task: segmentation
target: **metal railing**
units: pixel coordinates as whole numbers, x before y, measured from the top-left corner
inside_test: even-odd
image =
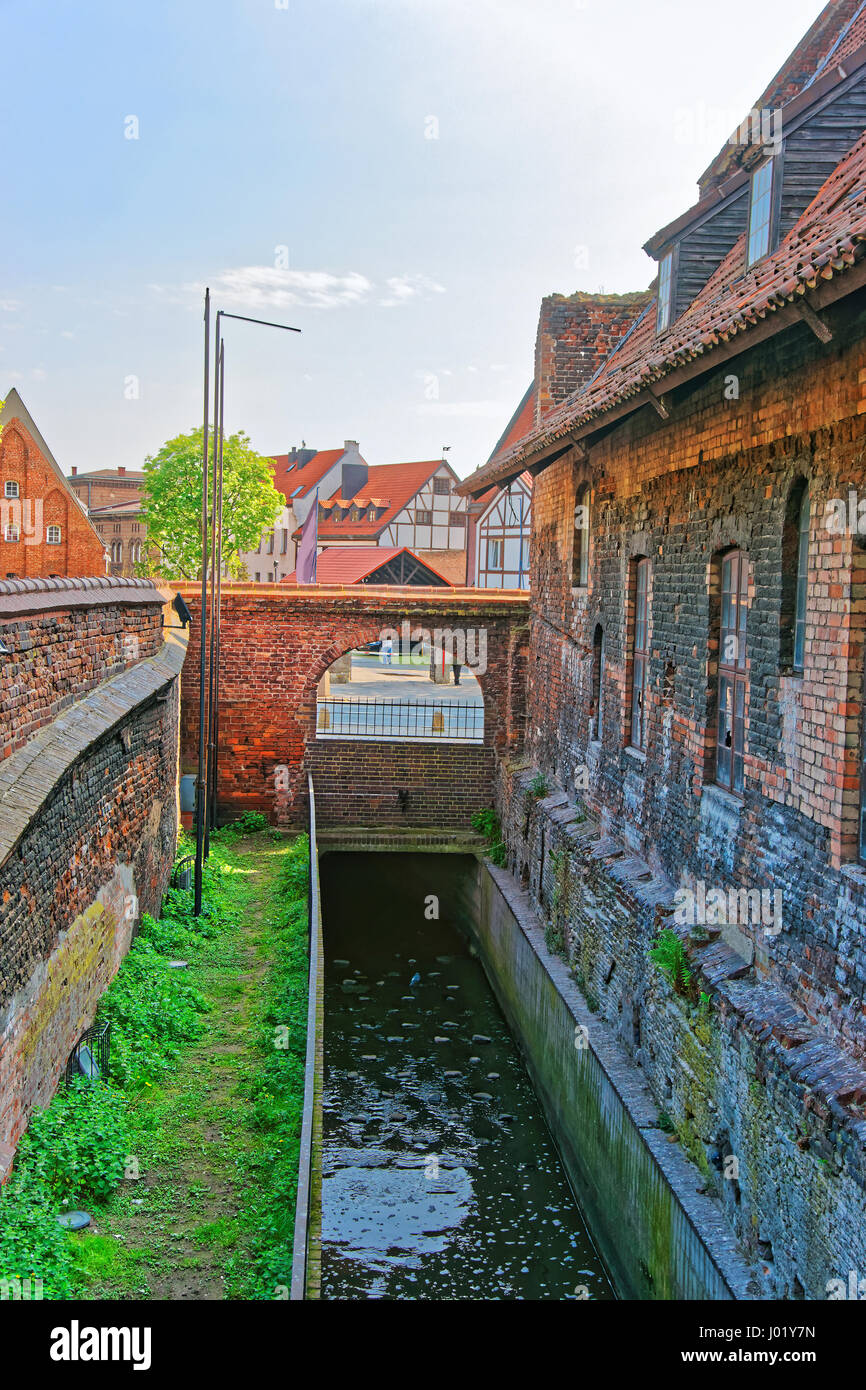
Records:
[[[380,698],[367,699],[335,697],[317,700],[317,738],[415,739],[420,740],[484,742],[484,709],[482,700],[415,700]]]
[[[322,1058],[324,1011],[323,990],[323,945],[321,903],[316,834],[315,798],[312,777],[308,774],[309,806],[309,882],[308,905],[309,942],[309,977],[304,1099],[303,1103],[290,1298],[296,1302],[318,1294],[317,1284],[319,1255],[313,1249],[320,1237],[321,1210]]]

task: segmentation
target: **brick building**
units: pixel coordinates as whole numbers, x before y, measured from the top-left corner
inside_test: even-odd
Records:
[[[129,576],[135,574],[135,567],[145,556],[146,529],[141,502],[144,472],[123,468],[95,470],[81,475],[73,465],[69,485],[87,509],[91,520],[109,552],[109,573],[120,576]]]
[[[700,200],[646,243],[660,269],[649,299],[596,365],[521,438],[461,485],[475,497],[528,471],[534,476],[527,762],[503,771],[497,793],[513,872],[526,883],[588,1001],[643,1068],[660,1114],[719,1201],[752,1266],[758,1297],[825,1298],[831,1282],[866,1266],[866,746],[863,711],[866,604],[866,11],[854,0],[832,2],[700,180]],[[548,795],[527,795],[540,772]]]
[[[101,539],[41,435],[16,388],[8,392],[0,420],[0,578],[17,579],[45,577],[98,576],[106,573],[106,553]]]

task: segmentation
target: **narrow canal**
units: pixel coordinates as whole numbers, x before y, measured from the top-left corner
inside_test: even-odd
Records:
[[[519,1052],[460,920],[467,874],[477,871],[473,859],[457,855],[325,854],[321,860],[325,957],[325,1048],[322,1296],[327,1299],[545,1300],[614,1298],[610,1282],[585,1226]]]

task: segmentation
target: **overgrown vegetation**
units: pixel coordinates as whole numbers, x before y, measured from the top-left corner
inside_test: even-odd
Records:
[[[676,993],[687,998],[692,998],[696,990],[694,974],[690,966],[682,940],[671,928],[664,928],[649,953],[650,959],[668,978]]]
[[[146,1296],[203,1260],[221,1297],[274,1298],[289,1280],[306,1032],[306,906],[309,848],[307,838],[249,836],[259,823],[248,814],[242,827],[215,834],[204,876],[204,914],[194,919],[191,892],[169,890],[159,921],[145,915],[129,954],[101,1000],[98,1017],[112,1023],[110,1080],[77,1080],[34,1117],[18,1148],[13,1173],[0,1192],[0,1280],[40,1280],[43,1298]],[[59,1225],[56,1216],[80,1205],[92,1216],[91,1229],[74,1236]]]
[[[497,867],[505,867],[507,860],[507,847],[502,837],[501,823],[496,812],[492,808],[475,813],[472,817],[472,826],[486,837],[488,844],[488,857]]]
[[[549,785],[546,779],[542,773],[538,773],[534,778],[527,789],[527,796],[532,799],[537,800],[541,800],[547,797],[550,793]]]

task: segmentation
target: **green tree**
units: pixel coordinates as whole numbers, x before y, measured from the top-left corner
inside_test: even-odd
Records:
[[[158,453],[145,459],[142,507],[147,530],[148,557],[140,570],[162,577],[201,578],[202,431],[201,427],[166,442]],[[251,449],[249,439],[242,431],[223,440],[223,563],[232,578],[243,577],[244,569],[239,554],[258,548],[262,533],[274,525],[286,502],[273,485],[270,460]],[[211,504],[212,452],[209,448],[209,504]]]

